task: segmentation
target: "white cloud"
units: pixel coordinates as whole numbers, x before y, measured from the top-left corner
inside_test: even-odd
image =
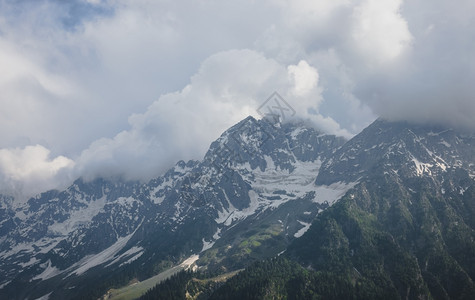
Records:
[[[128,179],[148,179],[163,172],[179,159],[201,159],[211,143],[226,129],[249,115],[259,117],[256,109],[277,89],[297,111],[298,116],[324,124],[324,128],[334,132],[349,134],[339,128],[338,124],[330,118],[323,118],[317,114],[320,97],[318,87],[318,72],[303,60],[297,65],[285,66],[254,51],[246,50],[233,50],[215,54],[206,59],[186,87],[179,92],[163,95],[149,107],[145,113],[132,115],[129,119],[130,129],[120,133],[111,139],[102,139],[95,142],[88,149],[84,151],[78,161],[79,173],[87,177],[104,176],[119,176]]]
[[[466,0],[455,5],[445,1],[362,0],[358,1],[317,1],[313,3],[302,1],[279,1],[283,18],[267,30],[257,45],[280,60],[293,62],[303,58],[318,71],[323,100],[319,111],[331,116],[346,128],[354,132],[361,130],[374,117],[373,113],[390,119],[441,124],[475,130],[475,115],[474,86],[474,58],[475,48],[473,11],[475,2]]]
[[[102,139],[95,142],[81,154],[78,163],[81,173],[90,177],[111,175],[122,176],[128,179],[145,179],[164,171],[179,159],[200,159],[211,142],[215,139],[228,127],[250,114],[257,115],[255,109],[261,99],[265,99],[266,94],[285,83],[281,78],[285,68],[255,52],[247,50],[234,50],[215,54],[204,61],[199,70],[191,79],[190,83],[180,91],[163,95],[149,107],[145,113],[132,115],[129,119],[131,128],[120,133],[111,139]]]
[[[400,13],[402,0],[365,0],[360,5],[356,6],[353,10],[351,28],[352,26],[351,35],[354,44],[367,61],[378,63],[390,62],[401,55],[404,51],[408,49],[413,38],[409,31],[407,23]]]
[[[198,158],[224,129],[251,113],[274,91],[278,91],[294,108],[299,116],[310,119],[322,129],[347,136],[357,133],[378,115],[393,119],[440,123],[475,129],[475,84],[474,1],[462,0],[455,4],[445,1],[360,0],[194,1],[109,0],[35,1],[0,1],[0,136],[0,149],[9,150],[39,144],[50,151],[51,158],[38,160],[51,161],[62,155],[76,161],[73,175],[121,175],[127,178],[147,177],[164,169],[178,159]],[[2,180],[10,185],[14,176],[10,173]],[[27,185],[30,176],[16,177]],[[56,178],[44,169],[47,178]],[[51,186],[48,179],[43,188]]]
[[[369,104],[377,114],[393,120],[405,120],[422,123],[432,123],[464,128],[472,131],[475,130],[475,102],[473,98],[475,87],[472,83],[475,79],[475,54],[474,32],[475,20],[470,12],[475,8],[473,1],[463,1],[457,5],[443,1],[427,2],[406,1],[402,7],[409,28],[413,36],[410,50],[393,64],[364,73],[358,81],[355,90],[355,94]]]
[[[296,65],[292,65],[288,66],[288,73],[291,80],[294,84],[293,90],[296,95],[301,97],[307,96],[317,86],[319,77],[318,72],[315,68],[311,67],[306,61],[302,60]]]
[[[63,156],[58,156],[50,159],[50,151],[41,145],[35,145],[22,148],[0,149],[0,188],[7,193],[23,198],[50,189],[59,187],[70,182],[71,178],[68,176],[74,165],[73,161]]]

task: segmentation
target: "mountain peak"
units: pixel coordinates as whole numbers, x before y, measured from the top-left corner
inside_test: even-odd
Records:
[[[212,270],[241,269],[253,261],[282,253],[294,239],[305,238],[313,220],[334,207],[350,203],[383,211],[402,201],[416,203],[426,190],[434,191],[432,198],[449,196],[461,203],[473,195],[473,158],[474,140],[455,131],[379,119],[350,141],[322,133],[303,121],[275,123],[249,116],[227,130],[212,144],[202,161],[179,161],[166,173],[145,183],[100,179],[88,182],[81,179],[65,190],[42,193],[19,208],[10,207],[6,199],[0,200],[0,278],[0,289],[14,298],[38,298],[53,291],[49,299],[60,299],[81,294],[82,287],[87,286],[102,291],[97,279],[104,274],[111,274],[111,282],[119,282],[124,275],[150,277],[165,264],[174,264],[191,254],[200,255],[197,265]],[[380,186],[391,195],[380,201]],[[15,293],[23,286],[21,294]]]
[[[345,144],[342,148],[338,149],[333,157],[323,165],[317,180],[317,184],[330,184],[337,181],[346,180],[354,181],[375,168],[385,166],[384,171],[392,171],[391,166],[396,160],[402,174],[414,176],[421,175],[427,172],[440,173],[450,166],[466,167],[470,172],[475,173],[475,169],[472,163],[474,157],[475,141],[474,137],[467,136],[452,129],[423,125],[415,125],[404,121],[394,122],[378,119],[360,133]]]

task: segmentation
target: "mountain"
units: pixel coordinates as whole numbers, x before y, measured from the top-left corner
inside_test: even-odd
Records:
[[[48,191],[30,199],[25,204],[18,204],[8,197],[0,198],[0,299],[32,299],[43,297],[50,299],[96,299],[105,294],[108,289],[126,284],[130,281],[146,279],[194,255],[199,255],[198,266],[211,272],[223,272],[243,268],[255,261],[276,255],[285,250],[290,243],[306,231],[317,214],[331,205],[356,183],[352,182],[335,182],[329,185],[314,185],[320,166],[346,141],[341,138],[324,134],[303,123],[282,124],[269,119],[258,120],[248,117],[225,132],[212,144],[202,161],[179,162],[163,175],[143,183],[100,178],[93,181],[76,180],[73,185],[62,191]]]
[[[278,297],[313,299],[473,299],[475,292],[475,167],[474,162],[475,136],[441,128],[378,120],[336,151],[320,168],[315,184],[329,184],[337,182],[359,182],[334,205],[318,215],[310,228],[301,238],[294,240],[282,256],[253,266],[242,272],[216,291],[210,299],[233,299],[247,295],[258,295],[255,299]]]
[[[96,299],[106,294],[108,289],[126,285],[133,280],[141,281],[179,264],[182,260],[193,261],[200,273],[179,273],[146,294],[144,299],[155,299],[157,295],[193,295],[194,299],[275,298],[312,299],[472,299],[475,294],[475,138],[473,134],[440,127],[378,120],[349,141],[322,133],[305,123],[281,123],[271,119],[258,120],[248,117],[226,131],[212,144],[202,161],[179,162],[166,173],[145,183],[100,179],[89,182],[79,179],[65,191],[48,191],[19,206],[9,197],[0,197],[0,298],[11,299]]]

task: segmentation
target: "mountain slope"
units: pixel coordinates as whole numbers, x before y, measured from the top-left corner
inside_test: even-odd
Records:
[[[322,169],[316,182],[339,180],[343,177],[362,176],[360,183],[334,206],[320,216],[307,234],[289,248],[289,254],[305,264],[309,264],[316,269],[339,266],[348,276],[358,270],[357,275],[372,281],[383,280],[383,286],[396,297],[423,298],[429,294],[435,298],[468,299],[475,294],[474,278],[475,274],[475,229],[473,220],[475,216],[474,151],[475,141],[473,137],[462,135],[450,130],[436,133],[431,128],[400,123],[378,121],[335,153],[338,160],[329,161]],[[361,166],[357,176],[350,163],[357,162]],[[323,244],[338,243],[329,250]],[[352,171],[342,174],[343,165]]]
[[[46,295],[51,299],[94,299],[104,294],[108,288],[122,286],[133,279],[144,280],[194,254],[200,254],[199,266],[211,270],[232,270],[244,267],[255,260],[273,256],[284,250],[291,241],[302,235],[318,212],[329,206],[345,193],[353,184],[337,183],[330,186],[314,184],[320,165],[345,142],[340,138],[323,134],[303,124],[280,124],[249,117],[232,127],[213,143],[202,161],[179,162],[165,174],[146,183],[124,182],[103,179],[87,182],[79,179],[65,191],[50,191],[39,195],[20,206],[13,206],[11,200],[2,199],[1,214],[7,216],[0,228],[4,233],[0,238],[0,293],[10,299],[36,298]]]
[[[436,127],[378,120],[348,142],[331,135],[325,135],[302,123],[284,124],[249,117],[227,130],[213,143],[202,161],[179,162],[165,174],[146,183],[127,183],[101,179],[91,182],[78,181],[65,191],[51,191],[32,198],[25,206],[15,207],[11,198],[1,197],[0,250],[0,294],[10,299],[36,298],[46,295],[51,299],[97,299],[108,289],[124,285],[132,279],[146,279],[192,255],[199,255],[196,266],[211,273],[227,272],[251,266],[222,285],[179,282],[180,286],[193,287],[195,294],[206,288],[201,297],[215,299],[237,297],[276,298],[371,299],[471,299],[475,292],[475,161],[475,139],[473,135]],[[252,262],[279,256],[256,264]],[[188,275],[176,278],[192,279]]]
[[[280,281],[279,286],[300,285],[299,294],[320,286],[342,287],[338,295],[331,289],[316,289],[314,295],[328,299],[350,298],[355,299],[472,299],[475,294],[475,229],[473,220],[475,216],[474,137],[449,130],[378,120],[335,152],[322,166],[316,180],[316,184],[359,180],[358,184],[333,206],[319,214],[308,231],[303,236],[292,243],[284,255],[312,271],[312,275],[303,276],[301,271],[290,272],[278,281],[271,280],[259,291],[264,292]],[[244,272],[217,291],[217,295],[243,283],[256,271],[251,270]],[[265,272],[252,280],[260,281],[278,270],[270,263]],[[290,297],[289,290],[284,289],[278,296]],[[245,284],[241,292],[253,288]]]

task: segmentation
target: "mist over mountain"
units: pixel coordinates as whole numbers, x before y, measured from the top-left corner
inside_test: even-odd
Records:
[[[439,125],[473,131],[475,110],[473,98],[474,64],[473,1],[463,0],[454,5],[445,1],[362,0],[358,1],[242,1],[230,3],[184,1],[179,3],[150,1],[92,0],[31,0],[15,1],[1,0],[0,5],[0,62],[3,71],[0,77],[0,136],[0,189],[2,193],[15,195],[22,200],[51,188],[65,188],[77,178],[121,177],[125,179],[147,181],[164,173],[178,160],[201,159],[209,146],[224,130],[250,114],[257,118],[256,109],[276,90],[291,104],[300,118],[312,120],[315,126],[328,133],[351,138],[380,116],[390,120]]]
[[[475,247],[474,242],[475,31],[474,0],[461,0],[456,3],[440,0],[318,0],[240,1],[0,0],[0,299],[113,299],[128,294],[127,298],[198,299],[269,298],[308,299],[472,299],[474,294]]]

